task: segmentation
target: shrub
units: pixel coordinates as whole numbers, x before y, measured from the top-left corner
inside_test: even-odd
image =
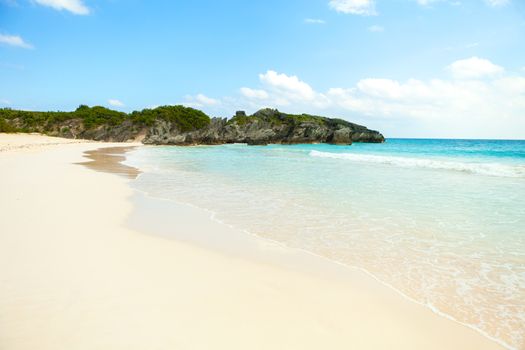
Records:
[[[4,118],[0,118],[0,132],[5,133],[11,133],[16,132],[16,129],[7,122]]]
[[[204,112],[192,108],[181,106],[163,106],[153,109],[146,109],[129,114],[99,106],[90,107],[85,105],[80,105],[74,112],[38,112],[7,109],[0,109],[0,119],[2,124],[2,130],[11,130],[9,125],[6,121],[17,119],[17,124],[21,125],[21,129],[25,132],[40,131],[49,131],[54,129],[62,123],[69,120],[77,119],[81,120],[86,130],[93,129],[102,126],[109,128],[122,124],[125,120],[130,120],[139,126],[152,126],[159,119],[171,122],[181,131],[184,132],[200,129],[209,125],[211,119]],[[61,128],[61,132],[67,132],[65,128]]]
[[[181,131],[184,132],[201,129],[209,125],[210,123],[210,118],[204,112],[188,107],[178,105],[176,106],[161,106],[154,109],[145,109],[141,111],[136,111],[131,114],[132,122],[143,124],[149,126],[153,125],[156,120],[160,119],[171,122]]]

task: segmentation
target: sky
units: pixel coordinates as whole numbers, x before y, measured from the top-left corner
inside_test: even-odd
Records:
[[[238,109],[252,113],[267,106],[291,113],[306,113],[346,119],[380,131],[388,137],[477,138],[525,139],[525,0],[222,0],[179,1],[141,0],[0,0],[0,108],[35,110],[73,110],[81,104],[100,105],[127,112],[163,105],[181,104],[200,109],[212,116],[230,118]]]

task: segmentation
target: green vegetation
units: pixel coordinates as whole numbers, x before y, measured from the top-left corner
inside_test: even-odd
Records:
[[[9,124],[7,122],[4,118],[0,118],[0,132],[5,133],[12,133],[17,131],[16,129]]]
[[[322,117],[305,114],[298,115],[288,114],[288,118],[290,118],[297,124],[301,123],[306,122],[316,123],[320,125],[324,125],[326,121],[326,118]]]
[[[327,122],[327,118],[305,114],[301,114],[299,115],[283,113],[273,109],[263,109],[250,116],[246,116],[245,114],[237,114],[228,121],[229,125],[235,123],[241,126],[253,122],[266,122],[272,125],[283,125],[281,124],[295,125],[307,122],[323,125]]]
[[[40,112],[13,110],[8,108],[0,109],[0,132],[12,132],[17,129],[12,125],[18,125],[21,132],[49,132],[53,130],[59,130],[63,133],[69,132],[71,127],[62,125],[66,122],[81,122],[85,130],[92,130],[101,126],[112,127],[120,125],[125,122],[128,121],[137,126],[153,126],[156,120],[160,119],[171,122],[180,130],[184,132],[188,131],[197,130],[207,126],[210,122],[210,118],[203,112],[195,109],[182,106],[164,106],[153,109],[145,109],[141,111],[136,111],[129,114],[113,110],[99,106],[90,107],[85,105],[80,105],[74,112]]]
[[[149,126],[154,124],[155,120],[160,119],[171,122],[171,123],[175,124],[180,131],[184,132],[201,129],[209,125],[210,123],[210,118],[202,111],[187,107],[182,106],[163,106],[152,109],[145,109],[139,112],[137,111],[131,113],[131,117],[134,122]]]
[[[144,127],[150,127],[160,120],[169,122],[182,132],[197,130],[204,128],[210,124],[210,117],[200,110],[182,106],[162,106],[152,109],[145,109],[141,111],[135,111],[129,114],[113,110],[100,106],[91,107],[82,104],[73,112],[40,112],[13,110],[8,108],[0,109],[0,132],[37,132],[59,134],[67,134],[71,132],[77,135],[84,131],[95,130],[102,126],[106,128],[120,127],[124,123],[135,132]],[[242,126],[251,123],[267,123],[273,126],[288,125],[292,126],[304,123],[315,123],[322,126],[333,126],[341,124],[347,126],[351,124],[343,120],[337,119],[330,119],[323,117],[305,114],[286,114],[274,109],[267,108],[261,110],[250,116],[240,112],[228,121],[228,124],[235,124]]]
[[[241,126],[245,125],[246,124],[251,121],[255,120],[256,119],[252,116],[247,116],[243,114],[244,115],[237,115],[228,120],[227,124],[233,124],[235,123]]]
[[[125,113],[116,111],[103,107],[99,106],[89,107],[85,105],[82,105],[77,108],[75,112],[70,113],[69,119],[81,119],[83,122],[85,128],[89,130],[97,127],[101,125],[105,125],[114,126],[118,125],[125,121],[129,116]]]

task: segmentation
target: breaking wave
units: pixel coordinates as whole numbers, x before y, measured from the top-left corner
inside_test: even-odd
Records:
[[[525,178],[525,166],[513,165],[497,163],[487,163],[465,162],[443,160],[427,158],[400,157],[392,156],[385,156],[365,154],[339,153],[324,152],[313,150],[308,154],[313,157],[339,159],[358,162],[393,165],[396,166],[410,168],[421,168],[445,170],[464,172],[481,175],[505,177]]]

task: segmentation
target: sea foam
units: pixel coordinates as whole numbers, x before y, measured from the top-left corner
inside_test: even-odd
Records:
[[[444,140],[402,140],[394,139],[382,144],[357,144],[349,147],[329,145],[270,145],[266,147],[248,147],[244,145],[228,145],[213,147],[140,147],[127,156],[129,164],[140,168],[144,173],[132,183],[135,188],[154,197],[187,203],[213,212],[217,220],[263,238],[319,255],[344,265],[359,268],[413,300],[427,306],[435,312],[473,328],[511,349],[521,349],[525,341],[525,234],[525,141]]]
[[[386,156],[367,154],[339,153],[324,152],[313,150],[308,154],[313,157],[328,158],[345,160],[357,162],[383,164],[409,168],[419,168],[436,169],[456,171],[482,175],[504,177],[525,178],[525,166],[517,166],[498,163],[463,162],[426,158],[403,157],[391,156]]]

